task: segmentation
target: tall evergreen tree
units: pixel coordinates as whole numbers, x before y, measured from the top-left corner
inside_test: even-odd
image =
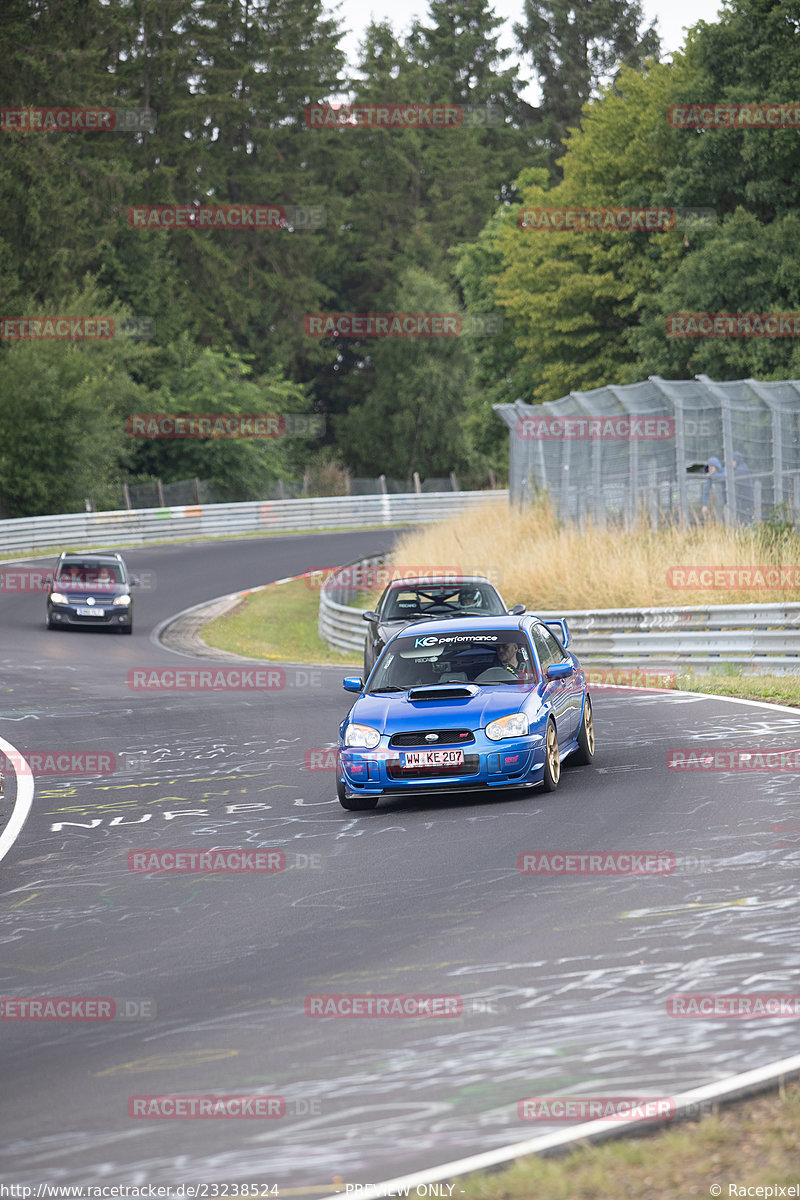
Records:
[[[643,15],[640,0],[524,0],[524,23],[515,24],[514,29],[520,50],[530,57],[542,91],[542,102],[536,114],[538,124],[551,149],[551,173],[557,178],[556,160],[562,152],[567,129],[578,124],[583,105],[596,94],[601,83],[610,81],[622,65],[639,66],[646,57],[659,54],[660,42],[653,23],[642,31]]]

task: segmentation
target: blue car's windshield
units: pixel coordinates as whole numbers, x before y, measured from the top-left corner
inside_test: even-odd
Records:
[[[411,634],[395,639],[384,653],[370,680],[369,692],[399,690],[448,683],[477,684],[515,684],[521,682],[532,684],[537,679],[530,649],[524,636],[516,631],[484,629],[471,631],[465,628],[464,632],[443,632],[439,634]]]

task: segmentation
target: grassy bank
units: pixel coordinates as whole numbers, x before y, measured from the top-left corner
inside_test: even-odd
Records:
[[[617,1200],[623,1197],[651,1200],[675,1200],[679,1198],[742,1195],[747,1192],[729,1192],[729,1184],[739,1188],[799,1184],[797,1139],[800,1126],[800,1085],[793,1083],[782,1094],[772,1093],[731,1105],[696,1122],[688,1122],[647,1135],[582,1147],[561,1156],[524,1158],[501,1172],[477,1174],[456,1180],[454,1195],[463,1200]]]
[[[280,584],[273,584],[263,590],[244,597],[234,609],[206,625],[203,630],[203,639],[208,645],[249,658],[320,664],[363,665],[363,655],[342,655],[332,651],[318,636],[319,588],[310,587],[307,580],[300,579]]]

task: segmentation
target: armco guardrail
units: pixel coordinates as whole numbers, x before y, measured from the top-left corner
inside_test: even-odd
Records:
[[[800,671],[800,603],[787,603],[604,610],[579,610],[537,613],[547,619],[566,616],[576,654],[585,662],[625,663],[648,658],[677,661],[692,666],[706,666],[723,663],[755,665],[781,671]],[[341,587],[333,573],[320,591],[319,633],[334,651],[363,653],[366,630],[361,610],[345,603],[357,596],[355,586]],[[355,574],[353,567],[373,565],[383,559],[367,559],[342,569],[350,580]]]
[[[184,539],[199,539],[278,531],[427,523],[450,518],[466,508],[493,500],[508,501],[508,491],[492,490],[469,492],[440,492],[355,496],[311,497],[298,499],[207,505],[193,505],[105,512],[92,512],[0,520],[0,553],[8,554],[67,547],[86,549]]]

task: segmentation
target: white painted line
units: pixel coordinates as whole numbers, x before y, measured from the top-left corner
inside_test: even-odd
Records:
[[[15,805],[11,816],[0,835],[0,862],[12,847],[30,813],[34,794],[33,776],[29,764],[11,744],[0,738],[0,748],[11,763],[15,773],[17,782],[17,792]]]
[[[358,1192],[358,1200],[377,1200],[401,1192],[410,1196],[417,1187],[500,1165],[523,1156],[538,1153],[583,1140],[595,1141],[618,1136],[624,1130],[643,1126],[654,1129],[673,1124],[675,1119],[662,1121],[629,1118],[615,1121],[599,1120],[582,1123],[569,1130],[543,1135],[448,1163],[420,1172],[367,1186]],[[675,1096],[675,1118],[684,1110],[690,1111],[700,1103],[739,1098],[763,1090],[765,1085],[800,1073],[800,1054]],[[339,1192],[330,1194],[320,1200],[338,1200]]]

